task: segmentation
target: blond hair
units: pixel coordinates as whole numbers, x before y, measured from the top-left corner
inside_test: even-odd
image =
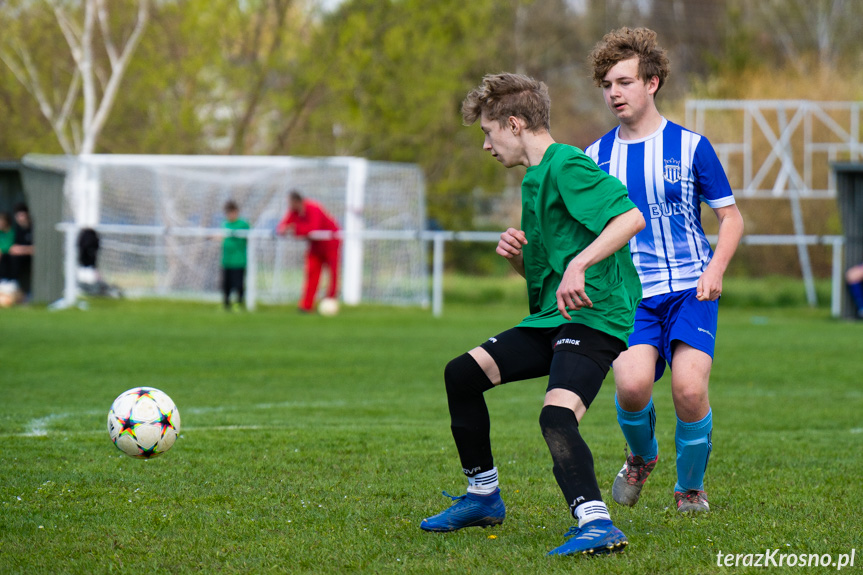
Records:
[[[465,125],[471,125],[485,113],[488,118],[503,125],[511,115],[524,120],[526,129],[530,131],[536,131],[540,129],[550,130],[550,99],[547,85],[542,82],[521,74],[499,73],[484,76],[480,85],[468,93],[462,105],[462,114]]]

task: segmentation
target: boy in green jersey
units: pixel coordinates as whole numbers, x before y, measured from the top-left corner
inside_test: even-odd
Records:
[[[237,307],[244,305],[245,275],[247,263],[247,237],[239,237],[230,233],[223,239],[221,264],[222,270],[222,281],[223,301],[225,309],[231,309],[230,297],[232,292],[237,292]],[[247,222],[239,218],[239,209],[237,203],[229,199],[224,206],[225,217],[224,228],[228,230],[249,230],[250,226]]]
[[[15,236],[10,215],[5,212],[0,212],[0,282],[10,281],[14,281],[14,275],[11,263],[11,256],[9,253],[14,241]]]
[[[592,453],[579,433],[579,422],[600,388],[613,360],[625,349],[642,289],[626,244],[646,225],[640,212],[628,198],[626,188],[576,148],[556,143],[550,135],[548,87],[543,83],[518,74],[485,75],[481,85],[469,93],[462,106],[463,119],[468,126],[478,120],[485,135],[484,148],[506,167],[527,166],[522,185],[522,229],[510,228],[503,233],[496,249],[526,281],[530,314],[519,324],[449,362],[444,373],[453,436],[469,483],[466,495],[453,497],[454,505],[422,522],[421,529],[443,533],[465,527],[497,525],[506,517],[489,440],[490,421],[483,393],[500,384],[543,376],[550,377],[539,423],[552,457],[553,472],[578,525],[568,531],[569,540],[549,553],[553,555],[622,551],[628,540],[612,523],[594,474]]]

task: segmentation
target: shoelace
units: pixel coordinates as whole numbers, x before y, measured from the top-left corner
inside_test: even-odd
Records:
[[[627,473],[626,471],[627,480],[638,482],[641,478],[641,476],[647,464],[642,460],[641,464],[636,463],[634,455],[631,459],[627,458]]]
[[[686,501],[690,503],[700,503],[702,498],[700,491],[687,491],[683,496]]]
[[[442,494],[447,497],[454,501],[458,501],[463,500],[466,496],[467,494],[459,496],[453,496],[448,493],[449,492],[443,491],[442,490]]]

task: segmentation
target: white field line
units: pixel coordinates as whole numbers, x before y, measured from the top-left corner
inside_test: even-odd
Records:
[[[285,426],[265,425],[215,425],[213,426],[182,426],[180,435],[190,432],[193,433],[203,431],[236,431],[278,429],[285,429]],[[57,436],[72,436],[95,435],[107,434],[107,429],[92,429],[73,431],[66,431],[55,429],[50,430],[42,430],[37,434],[28,432],[22,433],[1,433],[0,437],[28,437]]]
[[[83,435],[99,433],[106,433],[106,428],[77,431],[64,431],[53,426],[61,420],[74,417],[83,418],[96,417],[104,412],[89,410],[76,412],[54,413],[30,420],[25,426],[25,431],[16,433],[0,433],[0,437],[43,437],[49,435]],[[237,411],[250,411],[286,408],[336,408],[345,407],[350,404],[344,400],[335,400],[331,401],[316,401],[304,402],[290,401],[274,403],[262,403],[249,406],[236,407],[222,406],[194,407],[180,410],[181,416],[186,413],[195,415],[204,414]],[[239,425],[187,426],[183,424],[181,432],[205,430],[222,431],[275,429],[282,428],[277,426]],[[382,399],[373,401],[351,402],[352,406],[368,406],[384,402]],[[107,418],[107,409],[103,415]]]
[[[48,435],[48,427],[50,426],[51,422],[65,417],[65,414],[55,414],[57,413],[31,420],[26,427],[27,431],[19,435],[37,437]]]
[[[193,407],[185,409],[181,409],[181,415],[185,413],[196,414],[204,414],[230,411],[257,410],[264,410],[284,408],[330,408],[345,407],[350,404],[345,400],[333,400],[331,401],[315,401],[305,402],[289,401],[273,403],[261,403],[250,406],[235,407],[231,406],[219,406]],[[382,402],[380,401],[364,401],[362,402],[353,402],[349,405],[359,405],[366,406]]]

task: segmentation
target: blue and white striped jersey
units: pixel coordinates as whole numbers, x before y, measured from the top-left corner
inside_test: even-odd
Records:
[[[714,209],[734,204],[735,200],[726,175],[713,148],[707,139],[663,118],[660,128],[651,135],[639,140],[619,140],[617,127],[584,150],[603,170],[616,177],[627,187],[630,199],[639,207],[647,223],[646,228],[629,241],[632,258],[642,283],[644,298],[695,287],[712,256],[712,250],[701,225],[701,201]]]

